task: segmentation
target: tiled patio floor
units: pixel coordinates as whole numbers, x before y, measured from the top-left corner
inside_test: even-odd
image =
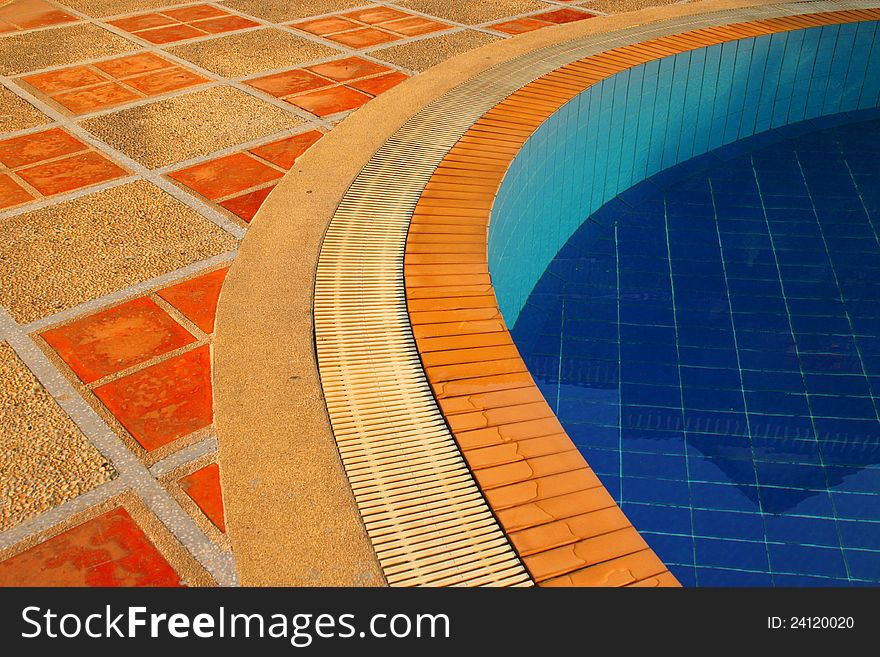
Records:
[[[0,584],[117,585],[236,584],[236,577],[225,529],[213,426],[210,371],[214,313],[225,273],[261,203],[301,155],[352,111],[430,65],[487,42],[615,10],[617,0],[601,0],[602,12],[592,2],[545,0],[462,1],[406,0],[399,2],[240,0],[206,3],[169,0],[0,0],[0,221],[5,224],[0,236],[0,428],[24,414],[41,415],[44,423],[28,423],[35,440],[76,453],[34,468],[0,458]],[[0,431],[0,452],[11,450],[22,437]],[[28,490],[41,492],[31,504],[14,500]]]

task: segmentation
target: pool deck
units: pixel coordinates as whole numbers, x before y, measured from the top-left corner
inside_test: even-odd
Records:
[[[363,239],[322,247],[323,238],[354,181],[388,140],[426,105],[491,69],[532,51],[624,30],[635,38],[646,25],[773,3],[712,1],[605,15],[658,2],[517,0],[449,3],[420,0],[392,3],[252,0],[200,3],[166,0],[14,0],[0,3],[0,222],[0,426],[0,585],[369,585],[439,583],[529,584],[538,579],[497,505],[466,449],[461,457],[461,435],[439,389],[448,379],[426,365],[424,338],[413,342],[405,295],[403,257],[409,219],[374,253],[392,286],[387,324],[363,324],[357,285],[342,291],[352,305],[337,302],[334,255],[360,251],[366,260],[342,259],[358,277],[371,253]],[[421,503],[410,491],[369,490],[388,471],[382,445],[358,453],[363,427],[351,428],[351,413],[377,410],[399,422],[430,421],[433,451],[412,456],[445,464],[431,475],[461,498],[448,517],[469,522],[454,560],[438,558],[443,529],[421,530],[445,505],[427,505],[419,519],[400,511]],[[375,374],[345,365],[360,356],[394,365],[383,384],[402,384],[403,409],[369,378]],[[441,158],[481,114],[442,134],[435,154]],[[671,583],[661,564],[638,577],[597,583]],[[411,299],[419,266],[410,247],[406,283]],[[792,13],[831,11],[832,3],[790,4]],[[410,174],[428,180],[436,171],[413,164]],[[471,554],[491,549],[481,571]],[[361,339],[371,333],[392,341],[379,345]],[[355,450],[347,450],[342,436],[350,429]],[[434,324],[430,318],[413,317],[413,326]],[[370,419],[382,432],[388,417]]]

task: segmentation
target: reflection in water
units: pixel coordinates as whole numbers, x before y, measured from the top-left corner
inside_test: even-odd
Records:
[[[647,540],[685,585],[764,585],[880,583],[880,271],[880,120],[874,110],[801,124],[751,138],[670,169],[625,192],[587,220],[550,263],[514,326],[514,339],[543,393],[586,458]]]

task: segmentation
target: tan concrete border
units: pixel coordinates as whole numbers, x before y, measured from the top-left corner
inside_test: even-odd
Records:
[[[214,347],[215,414],[220,448],[219,454],[228,528],[243,585],[367,585],[382,584],[384,579],[356,507],[340,459],[325,407],[316,363],[312,315],[313,284],[323,235],[341,199],[366,162],[412,115],[456,86],[491,67],[538,48],[660,20],[678,19],[705,13],[778,4],[761,0],[710,0],[706,2],[649,9],[550,28],[486,46],[454,58],[380,96],[345,120],[305,155],[268,198],[255,219],[224,286],[219,305]],[[811,11],[830,11],[840,6],[812,2]]]

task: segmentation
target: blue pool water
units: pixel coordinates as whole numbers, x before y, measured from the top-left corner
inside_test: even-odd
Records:
[[[867,110],[803,122],[747,138],[672,167],[630,188],[597,210],[573,233],[543,273],[519,313],[512,332],[526,364],[576,445],[643,536],[685,586],[880,584],[880,112]]]

